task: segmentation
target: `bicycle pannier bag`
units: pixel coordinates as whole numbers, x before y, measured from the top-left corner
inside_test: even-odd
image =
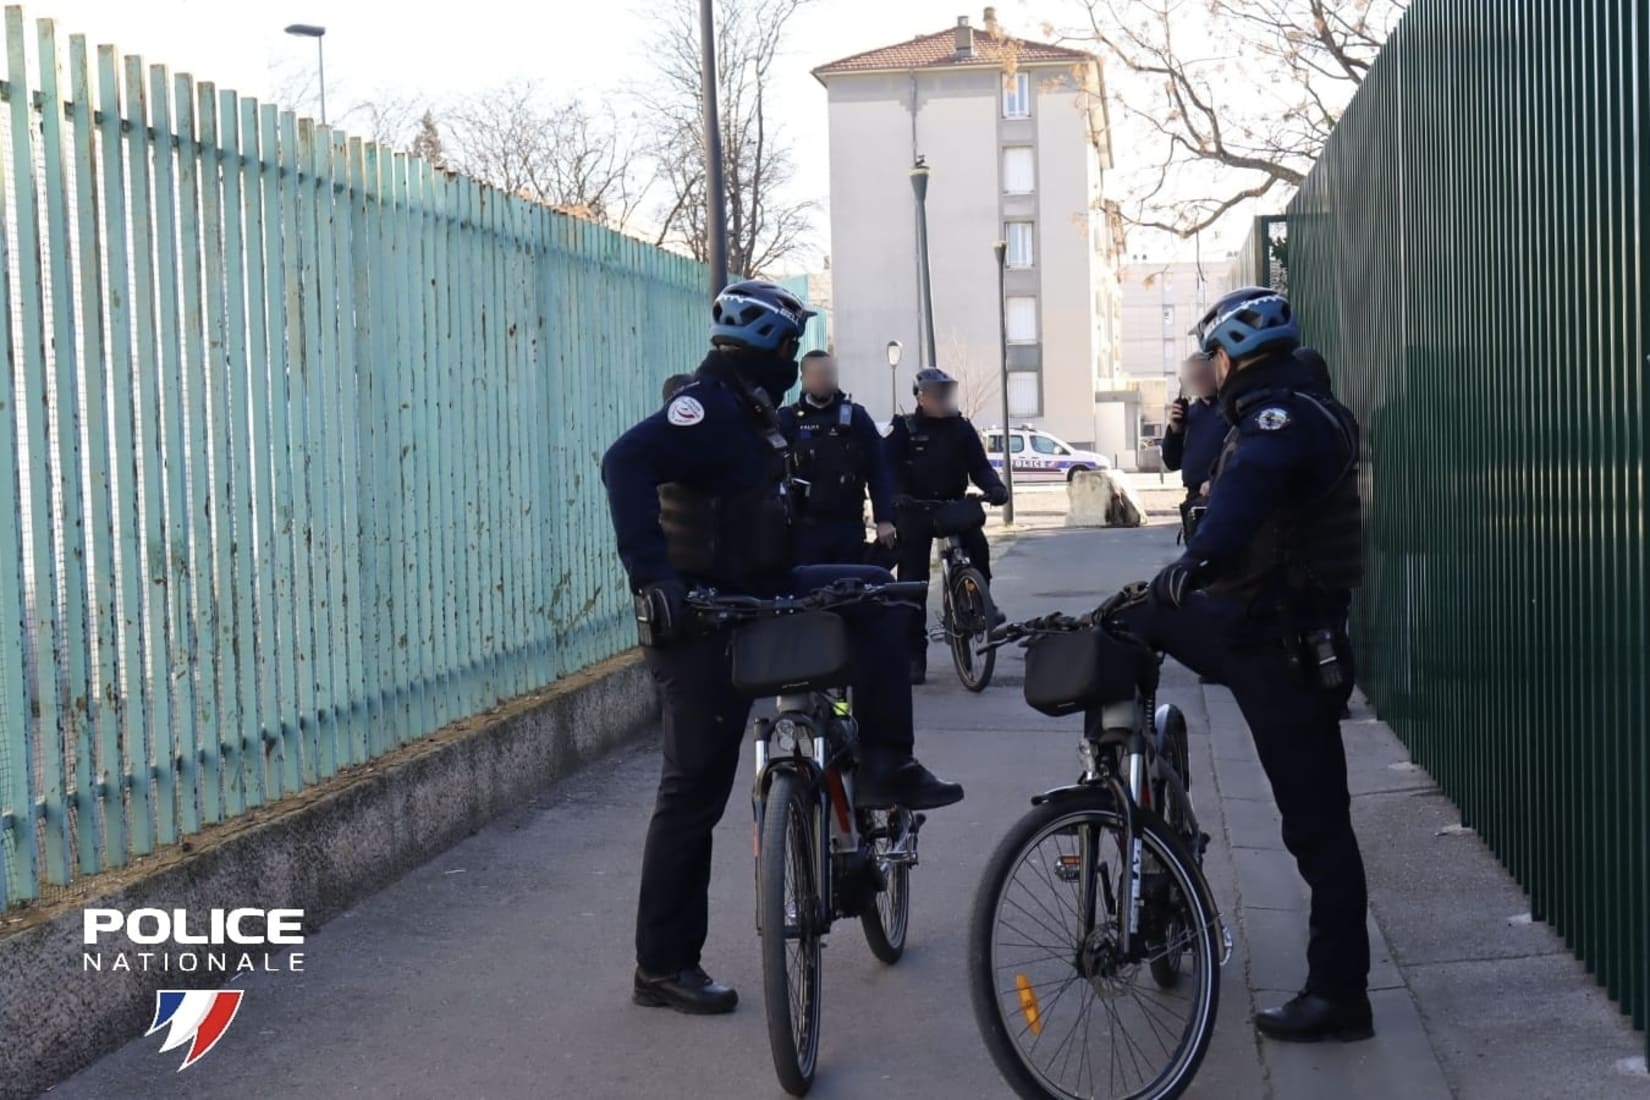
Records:
[[[1057,717],[1132,698],[1137,683],[1141,655],[1097,628],[1045,635],[1034,638],[1026,648],[1024,695],[1027,704],[1042,713]]]
[[[755,697],[844,685],[849,679],[850,657],[846,629],[840,617],[827,612],[811,611],[753,622],[737,628],[732,641],[732,685],[742,694]]]
[[[985,522],[984,508],[978,500],[965,500],[946,502],[935,507],[930,515],[931,529],[934,536],[942,538],[965,533],[983,526]]]

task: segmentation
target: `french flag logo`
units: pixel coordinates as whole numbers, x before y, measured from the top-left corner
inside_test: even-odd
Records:
[[[166,1052],[190,1043],[188,1051],[178,1071],[186,1069],[210,1052],[227,1031],[237,1012],[243,995],[242,991],[182,990],[158,990],[154,1021],[145,1035],[151,1035],[165,1027],[169,1027],[169,1034],[159,1051]]]

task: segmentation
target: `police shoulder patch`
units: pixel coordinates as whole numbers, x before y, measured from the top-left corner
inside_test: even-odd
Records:
[[[1289,412],[1281,406],[1268,406],[1255,415],[1255,424],[1262,431],[1275,431],[1286,427],[1292,420]]]
[[[694,397],[683,395],[675,398],[668,407],[667,418],[672,425],[686,427],[697,425],[704,420],[705,410],[701,403]]]

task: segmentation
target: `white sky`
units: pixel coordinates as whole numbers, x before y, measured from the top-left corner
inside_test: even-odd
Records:
[[[26,18],[57,18],[63,43],[69,33],[85,33],[93,43],[113,42],[120,50],[264,99],[281,76],[313,62],[315,42],[285,35],[281,29],[293,22],[324,24],[329,114],[335,118],[355,100],[389,96],[453,100],[516,78],[535,79],[551,96],[578,92],[598,98],[646,80],[649,62],[641,41],[650,13],[676,0],[461,0],[457,2],[362,0],[31,0],[25,7]],[[984,4],[975,0],[818,0],[797,13],[790,27],[788,52],[793,63],[776,92],[778,113],[793,143],[798,166],[797,195],[824,202],[829,191],[825,92],[808,70],[828,60],[946,28],[964,13],[979,28]],[[1001,0],[995,5],[1003,25],[1020,36],[1040,39],[1043,22],[1069,23],[1082,12],[1071,0]],[[1129,252],[1150,251],[1155,259],[1189,257],[1192,245],[1131,237]],[[1204,235],[1204,256],[1224,254],[1247,229],[1235,218],[1223,239]],[[1115,155],[1123,167],[1129,151],[1118,148]],[[826,239],[823,207],[817,237]]]

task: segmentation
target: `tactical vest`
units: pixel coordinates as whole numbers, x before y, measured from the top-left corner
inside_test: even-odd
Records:
[[[735,587],[782,574],[792,566],[790,474],[790,450],[771,403],[758,391],[734,380],[733,384],[751,418],[751,428],[764,442],[763,470],[752,486],[736,494],[715,496],[677,482],[658,486],[662,526],[672,567],[684,577]]]
[[[942,423],[909,413],[904,419],[909,439],[909,455],[903,472],[902,487],[908,494],[921,498],[944,499],[958,499],[967,491],[968,475],[961,458],[940,429]]]
[[[803,517],[808,522],[863,522],[867,459],[852,429],[854,405],[844,397],[835,408],[814,408],[804,401],[798,404],[798,427],[795,445],[797,476],[807,483]]]
[[[1280,506],[1264,521],[1237,564],[1208,586],[1209,592],[1249,598],[1268,592],[1306,601],[1346,593],[1361,584],[1363,577],[1363,545],[1357,471],[1357,434],[1352,415],[1335,401],[1299,391],[1263,390],[1240,399],[1235,410],[1238,421],[1259,403],[1290,395],[1300,399],[1333,424],[1346,449],[1345,463],[1330,486],[1315,496]],[[1240,443],[1240,429],[1232,428],[1216,463],[1213,485],[1218,487],[1220,474]]]

